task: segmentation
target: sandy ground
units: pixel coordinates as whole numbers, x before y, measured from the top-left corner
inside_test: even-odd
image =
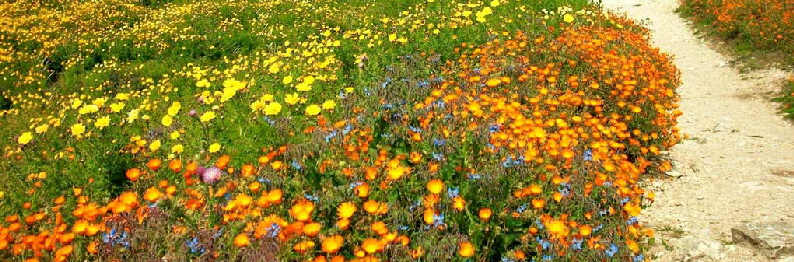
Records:
[[[603,0],[604,8],[618,12],[625,12],[630,18],[646,22],[652,33],[652,42],[664,52],[674,56],[676,64],[682,73],[683,84],[679,89],[681,100],[680,106],[684,114],[679,120],[679,125],[689,138],[673,148],[669,154],[674,160],[675,169],[669,175],[680,178],[649,183],[648,187],[656,193],[656,203],[643,213],[643,220],[657,231],[657,237],[666,243],[652,249],[657,261],[770,261],[765,257],[746,246],[736,245],[731,242],[731,228],[757,219],[794,221],[794,126],[782,118],[769,99],[762,94],[777,90],[786,73],[779,70],[763,70],[740,74],[738,70],[728,65],[730,58],[718,53],[693,34],[691,27],[675,11],[679,0]]]

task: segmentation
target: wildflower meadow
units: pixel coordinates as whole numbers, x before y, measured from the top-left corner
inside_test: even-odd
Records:
[[[343,0],[135,0],[19,0],[0,3],[0,154],[0,261],[609,261],[648,261],[655,234],[638,216],[655,198],[643,188],[642,181],[672,168],[663,153],[681,140],[677,122],[679,73],[669,57],[649,44],[647,30],[625,17],[601,11],[599,4],[584,0],[405,0],[383,1]]]

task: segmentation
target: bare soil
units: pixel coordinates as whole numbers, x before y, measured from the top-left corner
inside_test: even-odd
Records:
[[[688,138],[671,149],[669,155],[674,161],[674,170],[669,173],[671,179],[648,181],[647,187],[656,193],[656,202],[643,212],[642,220],[657,231],[657,245],[651,250],[655,261],[771,261],[751,248],[732,243],[731,228],[756,220],[773,220],[794,221],[794,126],[780,115],[775,104],[769,101],[769,94],[780,91],[780,85],[789,73],[778,69],[739,70],[730,63],[735,59],[720,53],[706,41],[696,36],[690,24],[675,12],[679,0],[603,0],[604,8],[620,13],[625,12],[627,16],[638,21],[644,21],[652,33],[652,41],[660,50],[673,56],[677,67],[681,70],[683,84],[678,90],[681,97],[680,108],[685,114],[679,118],[679,125]]]

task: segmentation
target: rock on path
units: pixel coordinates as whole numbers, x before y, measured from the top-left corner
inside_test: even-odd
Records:
[[[646,22],[652,33],[652,42],[664,52],[674,56],[676,65],[681,69],[683,85],[678,89],[681,97],[680,108],[685,114],[678,120],[683,133],[691,136],[672,149],[670,155],[674,161],[676,179],[648,183],[648,188],[656,192],[656,201],[649,209],[644,211],[642,220],[657,231],[657,243],[664,242],[651,250],[658,261],[789,261],[792,257],[770,258],[762,248],[748,243],[734,243],[733,228],[739,231],[757,221],[776,222],[794,222],[794,126],[780,116],[775,108],[762,94],[777,90],[787,73],[779,70],[763,70],[741,75],[737,70],[726,65],[729,58],[716,52],[694,34],[687,22],[674,12],[678,5],[678,0],[603,0],[604,7],[615,12],[624,12],[632,19]]]

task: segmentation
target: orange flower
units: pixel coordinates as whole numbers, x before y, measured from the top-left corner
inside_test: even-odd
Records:
[[[388,205],[385,203],[378,203],[378,202],[371,199],[370,199],[363,204],[364,209],[370,214],[385,214],[388,210]]]
[[[458,254],[463,257],[470,257],[474,255],[474,253],[475,249],[472,243],[468,241],[467,241],[460,243]]]
[[[566,236],[568,233],[568,229],[566,225],[565,226],[565,222],[557,220],[552,221],[548,222],[547,227],[550,234],[557,236]]]
[[[441,180],[437,179],[431,179],[427,184],[427,190],[434,194],[438,194],[442,191],[444,187],[444,183]]]
[[[345,202],[341,204],[340,205],[337,210],[338,211],[338,215],[339,217],[344,219],[349,218],[354,214],[357,209],[354,203],[350,202]]]
[[[314,248],[316,244],[312,241],[303,241],[294,245],[293,248],[294,251],[300,253],[304,253]]]
[[[321,227],[322,227],[320,223],[314,222],[305,225],[302,230],[304,235],[311,237],[313,237],[317,235],[320,231]]]
[[[345,230],[349,227],[350,221],[349,219],[345,218],[341,218],[336,222],[336,226],[341,229],[344,230]]]
[[[361,247],[364,251],[370,254],[381,251],[384,247],[384,243],[379,240],[373,238],[369,238],[367,239],[366,239],[362,242]]]
[[[465,207],[466,202],[462,197],[458,196],[454,198],[453,199],[453,208],[457,211],[462,211]]]
[[[126,171],[126,177],[130,180],[134,182],[138,180],[141,175],[141,170],[137,168],[133,168]],[[79,195],[78,191],[82,192],[82,189],[76,188],[75,189],[75,196]]]
[[[182,168],[182,164],[181,160],[177,159],[174,159],[170,161],[168,166],[170,170],[176,173],[180,172]]]
[[[162,164],[162,160],[158,159],[159,158],[155,158],[148,161],[147,166],[150,169],[154,171],[158,171]]]
[[[592,232],[592,228],[590,226],[586,225],[581,225],[579,228],[579,233],[583,236],[587,236],[591,234]]]
[[[289,211],[290,215],[294,218],[299,221],[305,221],[309,219],[315,207],[313,202],[306,200],[302,200],[295,203]]]
[[[228,155],[223,155],[216,161],[215,166],[221,169],[225,169],[228,165],[231,160],[231,157]]]
[[[241,171],[242,176],[245,177],[250,177],[254,175],[256,171],[253,165],[247,164],[249,165],[246,165],[242,166]]]
[[[362,184],[356,187],[355,186],[354,192],[357,196],[362,198],[367,197],[369,196],[370,186],[366,183],[362,183]]]
[[[385,234],[389,233],[389,230],[385,223],[381,221],[377,221],[371,225],[371,230],[377,234],[381,236],[385,235]]]
[[[481,208],[479,211],[479,218],[484,221],[488,221],[492,215],[492,210],[489,208]]]
[[[147,189],[144,195],[144,199],[150,202],[155,202],[163,195],[161,191],[158,189],[154,187],[150,187],[152,188]]]
[[[335,235],[325,238],[322,243],[322,250],[325,252],[329,253],[333,253],[337,252],[341,248],[344,243],[344,238],[339,235]]]
[[[250,240],[247,234],[243,233],[239,233],[234,239],[234,245],[238,247],[244,247],[250,245]]]

